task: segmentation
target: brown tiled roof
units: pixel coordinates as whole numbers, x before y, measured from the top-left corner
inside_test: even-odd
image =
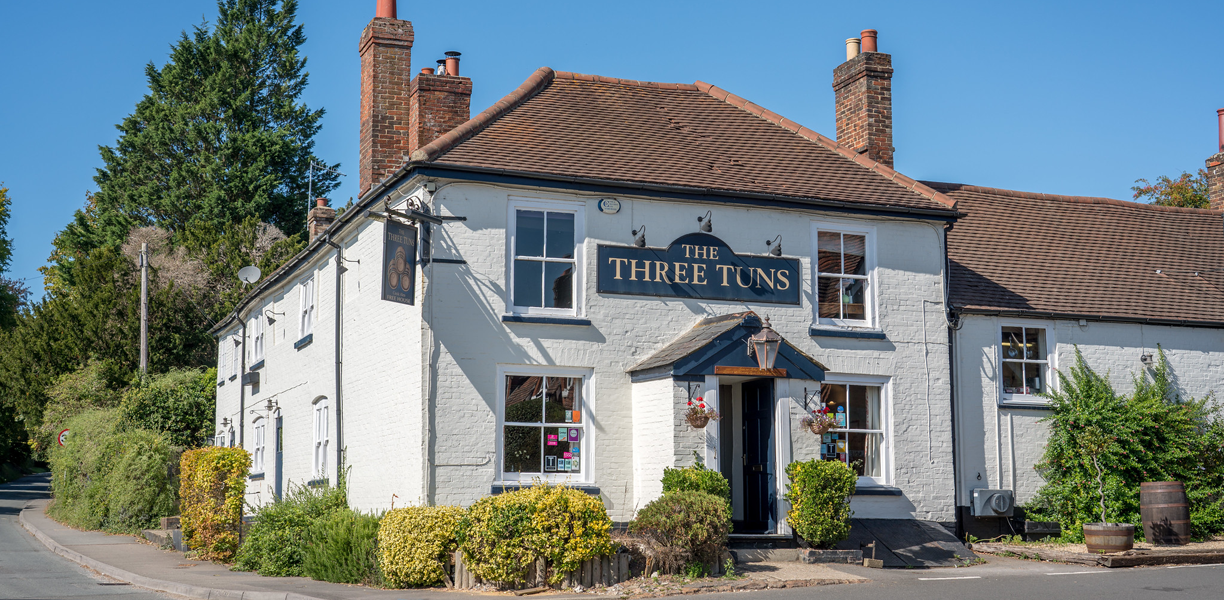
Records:
[[[806,128],[707,83],[673,84],[633,81],[555,71],[545,67],[538,70],[516,90],[468,122],[411,154],[411,160],[470,167],[727,192],[776,195],[796,199],[904,209],[950,212],[955,202],[938,192]]]
[[[1224,324],[1224,212],[1157,206],[1100,198],[1049,195],[954,184],[926,182],[954,199],[963,215],[948,234],[950,301],[953,307],[975,311],[1076,317],[1139,322],[1190,322]]]

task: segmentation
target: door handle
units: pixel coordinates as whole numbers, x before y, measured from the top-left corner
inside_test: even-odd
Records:
[[[764,465],[758,464],[754,465],[753,464],[751,468],[753,472],[764,472]]]

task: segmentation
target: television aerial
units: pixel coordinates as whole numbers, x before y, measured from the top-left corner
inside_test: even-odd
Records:
[[[245,284],[252,284],[259,280],[261,273],[260,269],[255,266],[247,266],[242,268],[238,272],[238,278]]]

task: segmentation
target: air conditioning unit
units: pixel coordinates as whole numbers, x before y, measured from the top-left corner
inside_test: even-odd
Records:
[[[1013,490],[973,489],[973,516],[980,517],[1013,517],[1014,505]]]

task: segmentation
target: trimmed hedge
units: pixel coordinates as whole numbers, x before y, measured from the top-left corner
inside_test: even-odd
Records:
[[[229,562],[238,549],[246,479],[251,463],[251,454],[240,448],[206,447],[184,452],[181,463],[182,478],[180,491],[181,505],[181,523],[184,544],[196,552],[202,559]]]
[[[174,515],[177,511],[175,488],[178,482],[177,451],[163,436],[155,432],[123,427],[115,410],[91,410],[65,422],[72,432],[65,447],[57,447],[52,454],[52,487],[55,500],[50,510],[52,516],[76,528],[128,532],[154,527],[160,517]]]
[[[455,551],[458,545],[457,530],[466,513],[464,509],[453,506],[419,506],[391,510],[384,515],[378,528],[379,563],[386,584],[391,587],[412,587],[436,585],[442,582],[448,560],[448,554]]]
[[[819,548],[830,548],[849,536],[851,512],[849,500],[856,488],[857,476],[851,468],[839,461],[823,461],[814,459],[806,462],[793,462],[786,467],[786,473],[790,482],[786,496],[791,506],[788,515],[788,522],[798,535],[812,545]]]
[[[725,498],[701,491],[678,491],[667,493],[643,507],[629,527],[630,533],[647,538],[658,548],[677,552],[681,555],[669,557],[662,566],[670,568],[692,561],[708,564],[717,564],[726,545],[731,526],[731,514],[729,504]]]
[[[665,468],[662,480],[663,494],[681,491],[691,491],[704,492],[725,499],[729,505],[731,498],[730,484],[720,472],[709,469],[702,463],[698,462],[692,466],[683,468]]]
[[[548,579],[552,583],[559,583],[567,572],[575,571],[583,561],[612,553],[614,548],[610,537],[611,523],[601,498],[570,488],[544,484],[481,499],[472,505],[459,527],[458,540],[468,568],[483,580],[515,584],[524,583],[530,566],[539,558],[545,558],[551,567]]]
[[[305,553],[302,567],[305,574],[313,579],[335,583],[377,585],[382,583],[378,563],[378,535],[380,524],[380,516],[363,514],[349,509],[334,511],[309,525],[304,535]]]
[[[264,576],[306,576],[303,566],[306,558],[306,531],[311,524],[336,512],[347,510],[347,499],[344,487],[324,487],[318,488],[290,485],[286,496],[261,506],[255,511],[253,520],[242,545],[238,551],[234,566],[236,570],[255,571]]]

